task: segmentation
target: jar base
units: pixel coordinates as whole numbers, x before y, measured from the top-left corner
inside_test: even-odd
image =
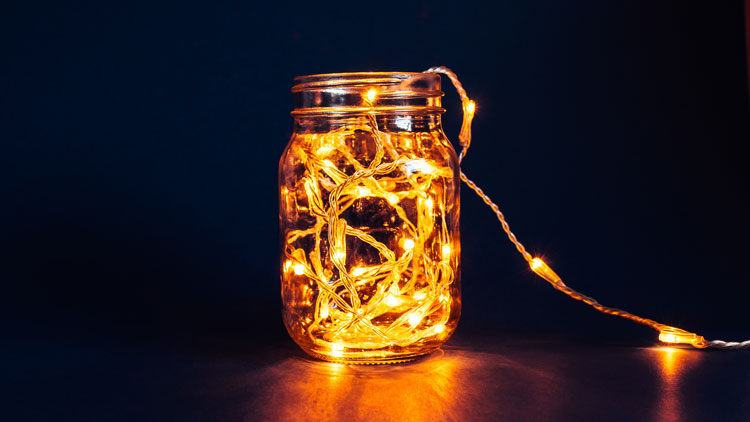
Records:
[[[312,350],[304,350],[307,354],[314,358],[334,363],[361,365],[381,365],[407,363],[424,357],[439,349],[440,347],[411,353],[384,355],[384,351],[356,352],[352,352],[350,356],[343,355],[338,357],[316,352]]]

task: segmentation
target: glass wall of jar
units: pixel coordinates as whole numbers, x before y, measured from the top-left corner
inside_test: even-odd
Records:
[[[294,133],[279,163],[281,257],[281,288],[284,322],[290,335],[308,354],[327,360],[356,363],[402,362],[436,350],[455,330],[460,314],[459,169],[456,153],[441,129],[440,75],[419,73],[346,73],[299,77],[295,79]]]

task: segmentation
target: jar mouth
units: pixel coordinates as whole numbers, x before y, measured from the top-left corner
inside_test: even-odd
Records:
[[[415,72],[353,72],[307,75],[294,78],[294,84],[291,90],[295,98],[293,115],[308,114],[347,114],[407,112],[412,113],[444,113],[440,102],[443,93],[440,89],[440,76],[436,74]]]

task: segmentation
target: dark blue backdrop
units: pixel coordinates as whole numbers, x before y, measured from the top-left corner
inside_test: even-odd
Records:
[[[372,70],[420,71],[434,65],[452,66],[478,104],[474,143],[464,170],[498,201],[520,239],[535,253],[542,254],[569,284],[609,304],[716,337],[749,338],[747,311],[749,236],[746,146],[749,136],[747,66],[742,2],[578,1],[476,3],[436,1],[326,4],[270,2],[235,4],[71,4],[19,2],[0,6],[0,88],[2,296],[8,336],[16,338],[39,336],[233,347],[260,341],[287,341],[280,319],[277,223],[277,163],[292,130],[290,86],[294,75]],[[462,218],[464,313],[458,334],[532,335],[644,344],[656,341],[651,331],[597,313],[566,298],[530,274],[503,235],[490,210],[464,188]],[[446,84],[445,130],[454,141],[460,121],[458,97]]]

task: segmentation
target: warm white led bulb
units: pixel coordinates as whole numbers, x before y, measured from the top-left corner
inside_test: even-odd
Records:
[[[411,239],[404,239],[403,242],[403,248],[408,251],[408,250],[412,250],[415,246],[415,242]]]
[[[360,198],[369,196],[373,195],[370,189],[366,187],[359,186],[355,188],[356,196]]]
[[[343,356],[343,352],[344,348],[343,345],[337,343],[333,343],[331,346],[331,356],[336,358],[341,357]]]
[[[415,326],[419,324],[422,320],[422,316],[418,313],[413,313],[408,317],[408,321],[411,326]]]
[[[402,300],[396,296],[388,294],[385,299],[385,304],[390,307],[394,307],[399,306],[402,302]]]

